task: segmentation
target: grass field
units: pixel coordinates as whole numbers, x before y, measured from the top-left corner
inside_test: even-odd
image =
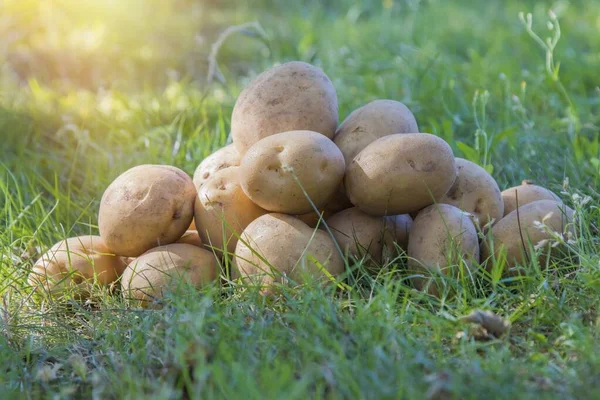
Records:
[[[0,398],[10,398],[362,398],[600,398],[600,309],[600,243],[596,235],[600,220],[600,4],[596,0],[564,1],[498,1],[386,0],[382,2],[328,1],[149,1],[5,0],[0,7],[0,336]],[[448,279],[449,294],[438,299],[413,290],[400,258],[373,277],[357,264],[349,277],[353,290],[304,288],[286,290],[280,299],[265,298],[240,286],[195,290],[184,286],[171,294],[162,310],[131,309],[120,297],[103,292],[84,304],[72,299],[53,300],[34,295],[25,280],[33,262],[58,239],[97,232],[96,216],[103,189],[126,168],[143,163],[175,164],[191,174],[200,160],[227,141],[231,111],[237,94],[251,78],[274,63],[300,59],[317,65],[329,75],[337,89],[341,118],[368,101],[381,97],[403,101],[415,113],[421,130],[441,136],[462,156],[489,168],[503,189],[529,178],[557,192],[578,214],[577,241],[546,268],[531,264],[525,277],[503,278],[479,270],[474,281]],[[508,336],[481,342],[459,318],[474,309],[490,310],[512,322]],[[218,49],[211,46],[229,26],[248,24],[232,32]]]

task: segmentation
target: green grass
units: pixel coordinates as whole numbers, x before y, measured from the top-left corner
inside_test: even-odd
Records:
[[[600,144],[600,5],[594,0],[563,2],[388,1],[357,4],[352,1],[241,1],[112,2],[63,0],[51,8],[46,2],[6,0],[3,5],[0,33],[6,40],[0,52],[0,386],[1,398],[90,398],[185,398],[456,398],[595,398],[600,396],[600,366],[597,300],[600,294],[599,222]],[[25,280],[33,261],[55,242],[69,236],[97,232],[96,215],[101,194],[110,181],[130,166],[150,162],[176,165],[191,174],[202,158],[227,141],[230,114],[237,94],[252,77],[272,64],[298,58],[323,68],[337,87],[341,117],[376,97],[403,100],[414,112],[422,131],[438,134],[450,143],[457,154],[488,167],[503,189],[530,178],[554,190],[579,213],[578,239],[566,255],[544,268],[530,264],[526,277],[506,280],[478,271],[473,282],[463,276],[445,282],[456,295],[432,298],[412,289],[401,257],[388,264],[378,276],[369,275],[359,263],[348,278],[353,290],[305,288],[285,289],[280,299],[265,298],[244,287],[207,288],[200,293],[185,286],[170,294],[162,310],[130,309],[120,297],[98,292],[91,302],[44,299],[32,293]],[[491,310],[513,323],[508,336],[497,340],[477,341],[457,318],[477,308]],[[257,20],[266,35],[238,33],[226,40],[216,59],[225,81],[206,84],[211,46],[228,26]],[[547,37],[550,7],[558,15],[562,36],[553,52],[554,64],[547,66],[545,50],[529,36],[517,12],[533,12],[533,30]],[[572,195],[592,197],[584,206]]]

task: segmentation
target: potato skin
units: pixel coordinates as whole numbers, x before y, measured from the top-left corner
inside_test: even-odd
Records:
[[[352,161],[347,169],[344,182],[347,194],[351,202],[365,212],[375,216],[407,214],[424,208],[443,196],[453,184],[457,173],[455,161],[451,148],[445,141],[433,135],[422,133],[400,134],[389,135],[376,140],[360,152]]]
[[[507,215],[494,225],[491,231],[491,243],[489,237],[482,248],[484,259],[489,259],[492,253],[491,248],[497,255],[502,249],[506,250],[508,269],[516,266],[526,264],[531,256],[528,251],[529,245],[533,246],[551,237],[548,233],[535,226],[534,221],[542,221],[550,212],[552,216],[544,222],[552,231],[563,233],[574,232],[572,225],[568,225],[573,221],[573,210],[560,202],[552,200],[539,200],[521,206]],[[546,246],[539,259],[540,264],[544,264],[549,247]],[[515,271],[508,270],[508,274],[512,275]],[[523,239],[527,248],[523,247]],[[489,268],[493,264],[489,262]]]
[[[198,189],[217,172],[223,169],[240,165],[241,157],[234,145],[230,144],[219,149],[207,157],[199,164],[194,173],[193,178],[194,185]]]
[[[195,221],[201,240],[206,244],[211,246],[211,250],[220,251],[226,244],[227,252],[234,253],[239,234],[255,219],[268,212],[252,202],[242,190],[239,179],[239,167],[230,167],[230,168],[218,171],[200,188],[195,204]]]
[[[392,100],[375,100],[353,111],[347,117],[337,129],[334,139],[335,144],[339,147],[343,154],[347,165],[349,165],[357,154],[374,141],[384,136],[402,133],[418,133],[419,129],[417,123],[413,114],[403,103]]]
[[[203,244],[201,239],[196,229],[192,230],[187,230],[183,235],[176,243],[182,243],[194,245],[199,247],[203,247]]]
[[[453,205],[461,209],[474,215],[478,218],[480,226],[484,226],[492,220],[498,221],[503,217],[504,205],[500,190],[497,183],[491,175],[482,167],[470,161],[460,158],[455,158],[458,173],[455,181],[446,194],[437,202]]]
[[[385,217],[376,217],[367,214],[355,207],[341,211],[330,217],[326,221],[342,251],[356,258],[360,258],[368,253],[375,262],[380,263],[382,254],[385,237],[390,234],[386,230],[386,225],[394,222],[392,221],[387,221]]]
[[[215,281],[219,273],[219,266],[213,253],[190,244],[180,243],[175,243],[157,247],[146,252],[131,262],[123,272],[121,283],[123,298],[135,300],[135,304],[145,307],[150,306],[153,300],[162,298],[166,289],[172,284],[173,279],[184,279],[197,287],[201,287]]]
[[[323,219],[326,220],[333,215],[348,208],[352,208],[353,206],[342,191],[337,190],[325,206],[321,207],[319,214],[313,211],[304,214],[296,215],[296,218],[298,218],[312,228],[316,228],[322,213]]]
[[[188,228],[192,220],[196,191],[191,179],[186,173],[175,167],[164,165],[141,165],[132,168],[122,174],[113,181],[104,192],[101,202],[98,219],[100,234],[108,248],[116,254],[122,256],[135,257],[156,246],[172,243],[178,240]]]
[[[245,193],[254,203],[269,211],[290,214],[304,214],[314,210],[303,192],[303,188],[318,209],[323,207],[333,196],[344,176],[345,166],[343,156],[340,151],[331,140],[318,133],[309,131],[289,131],[270,136],[253,145],[244,156],[240,166],[240,182]],[[302,187],[297,182],[294,176],[298,179]]]
[[[87,290],[95,281],[101,285],[108,285],[119,278],[126,266],[123,259],[113,254],[106,246],[100,236],[89,235],[69,238],[57,243],[36,261],[28,278],[28,283],[41,291],[58,294],[68,287],[75,287],[78,294],[85,295]]]
[[[348,198],[345,192],[343,185],[343,180],[338,189],[334,194],[325,207],[333,213],[336,213],[349,208],[353,208],[353,205]]]
[[[467,214],[454,206],[446,204],[434,204],[421,211],[415,219],[411,228],[408,246],[408,267],[411,273],[421,273],[427,276],[429,271],[436,270],[446,274],[451,266],[457,265],[463,260],[470,269],[474,263],[479,263],[480,255],[479,242],[475,226]],[[422,291],[427,285],[429,278],[413,278],[415,286]],[[429,285],[428,293],[435,295],[440,294],[435,286]],[[453,256],[449,260],[449,254]]]
[[[231,132],[235,146],[242,156],[248,149],[261,139],[277,133],[296,130],[308,130],[320,133],[329,138],[333,138],[338,122],[338,105],[336,92],[331,81],[323,71],[307,63],[294,61],[274,67],[264,72],[254,79],[240,94],[233,109],[231,124]]]
[[[561,199],[556,194],[549,190],[540,186],[534,184],[526,180],[520,185],[504,190],[501,194],[504,206],[504,216],[506,216],[517,208],[517,193],[518,195],[518,201],[519,207],[538,200],[551,200],[561,202]]]
[[[322,228],[323,221],[321,219],[321,215],[323,220],[325,220],[331,216],[334,213],[325,206],[325,207],[321,209],[319,213],[313,211],[305,214],[295,215],[296,218],[300,220],[306,224],[311,228],[316,228],[318,224]]]
[[[386,238],[386,247],[389,249],[394,249],[394,243],[399,245],[401,249],[407,250],[411,229],[412,229],[413,219],[410,215],[406,214],[385,217],[388,221],[386,228],[389,234]]]
[[[344,261],[337,250],[333,241],[326,232],[319,230],[315,231],[296,218],[288,215],[274,213],[264,215],[252,222],[244,231],[235,251],[235,266],[241,277],[261,286],[265,292],[269,292],[273,283],[285,281],[285,277],[272,273],[270,268],[255,252],[261,256],[280,273],[290,278],[297,283],[304,283],[303,277],[308,273],[312,278],[324,282],[328,282],[326,275],[306,256],[311,254],[331,275],[336,276],[344,272],[345,266]]]

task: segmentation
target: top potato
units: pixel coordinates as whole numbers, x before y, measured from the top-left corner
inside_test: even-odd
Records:
[[[175,167],[163,165],[142,165],[129,169],[114,180],[104,192],[100,206],[98,219],[100,234],[106,245],[111,251],[120,256],[135,257],[154,247],[175,242],[181,237],[190,225],[193,216],[196,191],[192,180],[186,173]]]
[[[457,175],[456,163],[451,148],[445,141],[431,134],[415,133],[413,134],[393,134],[378,139],[361,151],[352,161],[347,169],[344,183],[350,201],[364,212],[376,216],[407,214],[424,208],[444,196],[452,185]]]
[[[413,114],[403,103],[392,100],[375,100],[352,112],[342,123],[338,128],[334,137],[334,141],[343,153],[347,165],[349,165],[356,155],[368,145],[374,141],[384,136],[401,133],[418,133],[419,129],[417,123]]]
[[[456,158],[456,162],[458,173],[456,180],[448,192],[443,197],[439,199],[439,203],[449,204],[476,216],[481,226],[485,226],[489,222],[493,220],[497,222],[503,217],[504,206],[503,201],[498,185],[491,175],[482,167],[470,161],[460,158]]]
[[[534,184],[530,181],[524,180],[520,186],[517,186],[507,189],[501,193],[504,205],[504,216],[506,216],[517,209],[517,199],[518,201],[518,206],[521,207],[532,202],[542,200],[551,200],[559,202],[562,202],[560,198],[553,192],[543,187]]]
[[[340,151],[330,139],[318,133],[309,131],[291,131],[270,136],[254,144],[243,157],[239,169],[239,176],[242,189],[251,200],[265,210],[290,214],[304,214],[314,210],[306,196],[310,198],[316,207],[321,208],[331,199],[343,178],[345,167],[343,156]]]
[[[233,144],[231,144],[217,150],[203,160],[196,169],[193,176],[193,181],[196,188],[200,188],[207,181],[218,171],[231,167],[239,166],[241,158],[237,150]]]
[[[323,71],[309,64],[302,62],[290,62],[272,68],[262,73],[256,78],[242,91],[235,104],[232,115],[231,126],[231,132],[235,146],[242,156],[250,147],[261,139],[277,133],[296,130],[308,130],[320,133],[329,138],[333,138],[338,122],[338,107],[337,96],[332,83]]]

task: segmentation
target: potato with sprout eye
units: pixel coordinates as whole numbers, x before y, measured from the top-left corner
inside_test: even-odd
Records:
[[[240,181],[243,191],[257,205],[269,211],[297,215],[313,212],[313,205],[319,209],[327,204],[334,194],[344,176],[345,166],[342,154],[332,141],[319,133],[308,131],[289,131],[270,136],[258,142],[249,149],[242,159],[240,166]]]
[[[216,251],[221,251],[226,248],[230,253],[234,252],[239,236],[246,227],[254,220],[268,212],[251,201],[241,188],[239,177],[239,167],[232,167],[217,172],[200,188],[195,205],[195,217],[196,225],[202,241]]]
[[[194,173],[193,178],[194,185],[198,189],[216,173],[221,170],[231,167],[239,166],[241,158],[237,150],[233,144],[230,144],[216,151],[207,157],[199,164]]]

